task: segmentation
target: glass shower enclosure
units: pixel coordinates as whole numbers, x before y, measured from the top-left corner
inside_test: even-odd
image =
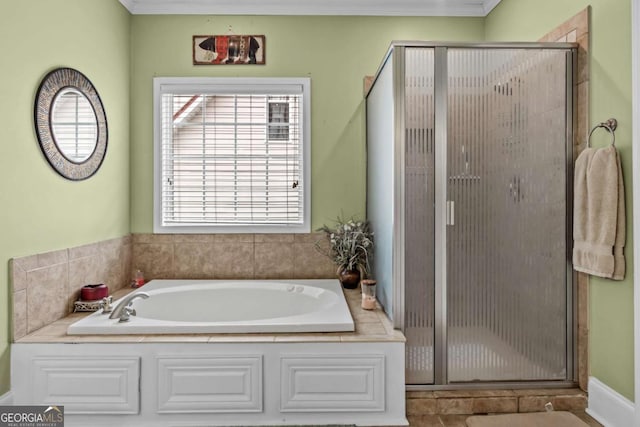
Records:
[[[574,286],[570,252],[574,109],[573,78],[576,54],[573,44],[450,44],[418,42],[392,44],[367,95],[367,214],[377,238],[372,272],[378,281],[379,298],[396,326],[406,335],[406,384],[444,386],[481,383],[548,382],[570,383],[575,377]]]

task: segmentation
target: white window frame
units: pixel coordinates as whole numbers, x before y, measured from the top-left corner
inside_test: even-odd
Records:
[[[310,78],[228,78],[206,77],[159,77],[153,79],[154,91],[154,205],[154,233],[199,233],[203,234],[214,233],[309,233],[311,229],[311,186],[310,182],[311,172],[310,143],[311,139],[310,88]],[[258,93],[263,94],[291,94],[293,89],[302,94],[302,121],[301,128],[302,141],[301,145],[302,155],[302,194],[303,220],[302,224],[290,224],[204,225],[185,224],[165,225],[162,220],[162,118],[161,102],[163,93],[244,94]]]

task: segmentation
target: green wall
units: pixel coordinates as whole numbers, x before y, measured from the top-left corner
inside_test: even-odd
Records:
[[[590,85],[590,123],[594,124],[615,116],[619,124],[616,133],[616,146],[620,149],[626,187],[627,227],[626,255],[627,263],[627,272],[625,280],[621,282],[592,278],[590,284],[590,343],[590,375],[596,377],[629,399],[634,399],[633,332],[633,262],[632,205],[632,155],[631,136],[632,132],[631,51],[631,2],[627,0],[541,0],[535,1],[503,0],[485,20],[485,40],[533,41],[591,4]],[[603,146],[609,139],[594,139],[596,146]]]
[[[132,232],[153,232],[153,197],[152,155],[153,149],[152,94],[152,78],[156,76],[234,76],[311,77],[312,105],[312,229],[317,228],[343,214],[365,216],[365,181],[363,77],[374,74],[391,41],[405,39],[478,41],[484,37],[484,18],[304,17],[299,16],[281,17],[175,16],[134,16],[132,27],[132,134]],[[266,66],[192,66],[191,36],[198,34],[226,34],[230,25],[235,34],[266,34]]]
[[[0,2],[0,51],[3,57],[0,72],[0,184],[0,374],[0,394],[9,389],[9,355],[11,299],[9,285],[8,260],[13,257],[27,255],[74,246],[125,235],[129,232],[129,124],[130,14],[115,0],[18,0]],[[90,79],[102,97],[109,126],[109,144],[102,168],[90,180],[75,182],[62,179],[49,165],[39,149],[32,119],[35,93],[41,80],[48,71],[59,66],[66,66],[78,69]]]

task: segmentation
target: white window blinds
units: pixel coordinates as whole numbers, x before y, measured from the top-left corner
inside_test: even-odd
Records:
[[[279,79],[240,81],[245,79],[199,79],[199,83],[183,78],[184,84],[156,82],[156,120],[161,122],[156,127],[156,184],[156,226],[165,232],[201,232],[218,228],[233,232],[282,232],[309,231],[308,199],[308,156],[305,107],[308,103],[303,84],[282,84]]]

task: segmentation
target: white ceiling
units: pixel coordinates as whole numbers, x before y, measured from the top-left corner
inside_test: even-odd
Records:
[[[118,0],[133,14],[202,14],[225,15],[347,15],[380,16],[485,16],[502,0]]]

